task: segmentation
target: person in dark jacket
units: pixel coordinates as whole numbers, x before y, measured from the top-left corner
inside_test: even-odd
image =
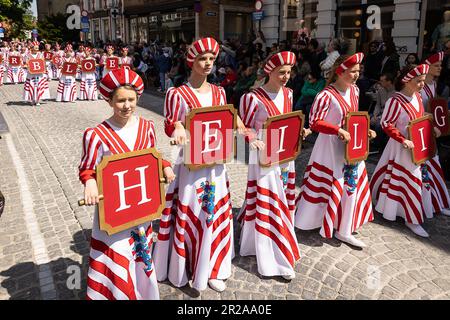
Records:
[[[391,41],[385,43],[383,47],[384,57],[382,61],[381,74],[387,73],[391,73],[392,74],[397,75],[400,69],[399,62],[399,55],[397,54],[395,44]]]
[[[364,67],[365,65],[366,74],[365,72],[366,77],[372,80],[377,81],[379,78],[382,65],[382,63],[384,56],[383,51],[379,49],[378,43],[374,41],[372,41],[369,45],[369,52],[367,56],[366,57]]]
[[[157,67],[159,71],[160,79],[160,87],[159,91],[164,93],[166,90],[165,86],[166,78],[166,74],[170,71],[171,67],[171,59],[169,53],[169,48],[164,47],[157,57],[156,58],[155,62]]]

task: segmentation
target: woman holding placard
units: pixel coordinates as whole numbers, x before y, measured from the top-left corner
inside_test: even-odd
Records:
[[[381,120],[382,127],[390,139],[378,163],[371,180],[371,188],[374,199],[377,203],[375,209],[382,214],[385,219],[395,221],[397,216],[404,218],[406,226],[416,234],[422,237],[428,237],[428,234],[421,225],[424,221],[424,216],[432,216],[433,211],[434,183],[432,178],[433,172],[429,170],[425,162],[417,166],[413,161],[411,153],[416,146],[408,135],[408,126],[410,122],[424,116],[424,108],[420,92],[424,87],[426,75],[429,70],[429,65],[423,64],[417,66],[413,65],[404,67],[395,83],[396,93],[386,102],[384,111]],[[434,127],[434,134],[439,137],[440,131]]]
[[[77,91],[75,75],[76,76],[77,61],[74,55],[73,49],[71,44],[67,44],[64,50],[66,55],[62,59],[62,65],[61,76],[58,84],[57,91],[56,101],[59,102],[63,101],[66,102],[74,102],[77,98]],[[67,65],[64,63],[70,63],[74,65]]]
[[[223,164],[217,164],[209,167],[191,171],[183,162],[184,150],[180,148],[175,168],[177,179],[168,189],[166,199],[166,207],[161,218],[160,228],[154,254],[158,280],[162,281],[168,278],[171,283],[177,287],[182,287],[191,280],[191,286],[198,291],[206,289],[208,285],[213,289],[220,292],[226,289],[224,280],[231,276],[231,261],[234,255],[232,209],[227,171]],[[187,143],[185,125],[186,117],[192,109],[226,104],[225,90],[207,82],[207,77],[212,71],[214,62],[219,52],[219,45],[214,38],[204,38],[194,42],[187,51],[187,65],[193,70],[187,83],[177,88],[173,87],[168,90],[165,100],[165,132],[175,139],[176,144],[183,145]]]
[[[91,47],[85,47],[84,52],[84,58],[79,63],[87,63],[92,65],[92,71],[83,71],[82,69],[81,76],[80,88],[79,99],[82,100],[89,100],[94,101],[98,100],[98,95],[95,70],[96,61],[91,55]]]
[[[310,128],[320,133],[316,141],[306,170],[298,199],[295,220],[295,226],[300,229],[307,230],[320,228],[321,237],[332,238],[334,234],[337,239],[360,248],[365,247],[364,243],[353,236],[354,231],[366,223],[373,220],[373,214],[367,173],[364,161],[360,161],[355,164],[348,164],[345,158],[345,143],[350,142],[351,134],[343,128],[347,114],[358,111],[359,90],[355,83],[359,76],[360,65],[364,56],[363,53],[357,53],[351,56],[345,55],[337,59],[330,73],[327,87],[316,96],[310,112]],[[374,137],[376,132],[369,130],[369,136]]]
[[[104,54],[103,55],[100,60],[100,65],[104,67],[103,68],[102,77],[103,77],[110,71],[112,70],[108,69],[108,59],[113,58],[117,58],[114,54],[114,46],[110,45],[107,45],[106,48],[106,53]]]
[[[46,74],[45,63],[43,66],[42,73],[35,73],[31,70],[28,70],[26,80],[24,86],[24,92],[23,97],[24,101],[28,101],[32,105],[40,106],[40,100],[50,99],[50,93],[49,89],[48,78]],[[27,64],[30,60],[35,59],[39,59],[44,60],[43,54],[39,50],[39,42],[36,41],[31,44],[33,45],[31,51],[28,55],[24,57],[24,64]],[[28,68],[33,67],[29,65]]]
[[[283,114],[292,112],[292,90],[285,86],[289,80],[292,68],[296,62],[295,53],[284,51],[272,55],[265,63],[264,70],[269,79],[267,83],[242,97],[240,103],[240,114],[246,127],[252,129],[253,134],[248,137],[250,149],[248,177],[246,197],[238,218],[242,226],[240,242],[240,256],[256,255],[258,271],[262,276],[281,276],[288,280],[295,278],[294,265],[300,258],[299,249],[294,229],[293,220],[295,205],[295,166],[293,160],[283,164],[274,164],[269,167],[261,167],[259,151],[265,150],[266,146],[262,140],[263,126],[268,118]]]
[[[92,231],[87,288],[87,299],[94,300],[126,300],[159,299],[159,294],[155,270],[151,253],[153,244],[151,222],[147,222],[131,228],[109,235],[99,228],[98,207],[96,209]],[[102,161],[103,157],[154,147],[156,142],[155,130],[153,121],[143,119],[134,115],[139,97],[143,94],[144,86],[142,80],[136,73],[128,69],[118,69],[107,74],[100,83],[100,92],[113,110],[112,116],[94,128],[87,128],[83,137],[83,153],[79,168],[79,177],[85,187],[85,204],[90,205],[99,204],[99,193],[96,180],[96,167]],[[175,178],[169,162],[163,160],[164,175],[170,184]]]
[[[432,193],[433,212],[442,214],[450,217],[450,199],[443,172],[440,166],[439,156],[437,154],[427,162],[427,168],[430,173],[430,178],[434,182],[430,185],[433,190]],[[420,92],[422,99],[424,108],[430,112],[432,112],[429,104],[430,100],[437,97],[437,80],[441,73],[442,69],[442,62],[445,56],[444,52],[438,52],[428,57],[424,62],[429,65],[429,71],[426,76],[424,87]],[[432,217],[431,215],[427,215],[428,219]]]

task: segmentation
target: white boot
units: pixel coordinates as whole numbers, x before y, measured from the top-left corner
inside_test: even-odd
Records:
[[[429,237],[429,234],[425,231],[421,225],[417,224],[412,224],[407,222],[404,224],[416,234],[422,237]]]
[[[442,209],[441,212],[442,215],[446,216],[450,216],[450,209]]]
[[[291,280],[295,278],[295,272],[294,274],[286,275],[282,275],[282,277],[286,280]]]
[[[340,233],[336,231],[335,234],[336,238],[342,241],[352,245],[356,247],[362,248],[366,247],[365,243],[357,239],[352,235],[346,236],[341,235]]]
[[[209,279],[208,282],[209,286],[214,290],[218,292],[221,292],[225,290],[226,289],[226,285],[223,280],[213,279]]]

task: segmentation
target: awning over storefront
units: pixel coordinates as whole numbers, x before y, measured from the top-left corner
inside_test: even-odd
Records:
[[[184,8],[189,9],[193,8],[194,4],[193,0],[189,1],[164,1],[163,3],[149,6],[132,6],[124,8],[124,13],[126,16],[145,15],[156,12],[161,12],[174,11],[178,9]]]

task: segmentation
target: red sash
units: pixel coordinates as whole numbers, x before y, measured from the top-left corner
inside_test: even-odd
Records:
[[[186,102],[189,108],[189,109],[193,109],[202,107],[202,106],[199,101],[192,88],[186,85],[183,85],[176,89],[179,94],[180,92],[180,94]],[[216,106],[220,104],[220,91],[218,87],[212,84],[210,84],[212,91],[212,106]]]
[[[422,99],[419,93],[415,93],[417,99],[419,103],[419,110],[417,111],[410,101],[409,101],[401,94],[397,92],[393,94],[393,98],[396,99],[407,113],[411,121],[412,120],[413,120],[423,116],[424,114],[424,110],[423,106]]]
[[[258,88],[254,90],[253,91],[253,92],[259,100],[263,102],[270,117],[276,116],[281,114],[274,102],[263,88]],[[289,91],[286,87],[282,87],[284,98],[283,114],[288,113],[292,111],[292,104],[289,98]]]

